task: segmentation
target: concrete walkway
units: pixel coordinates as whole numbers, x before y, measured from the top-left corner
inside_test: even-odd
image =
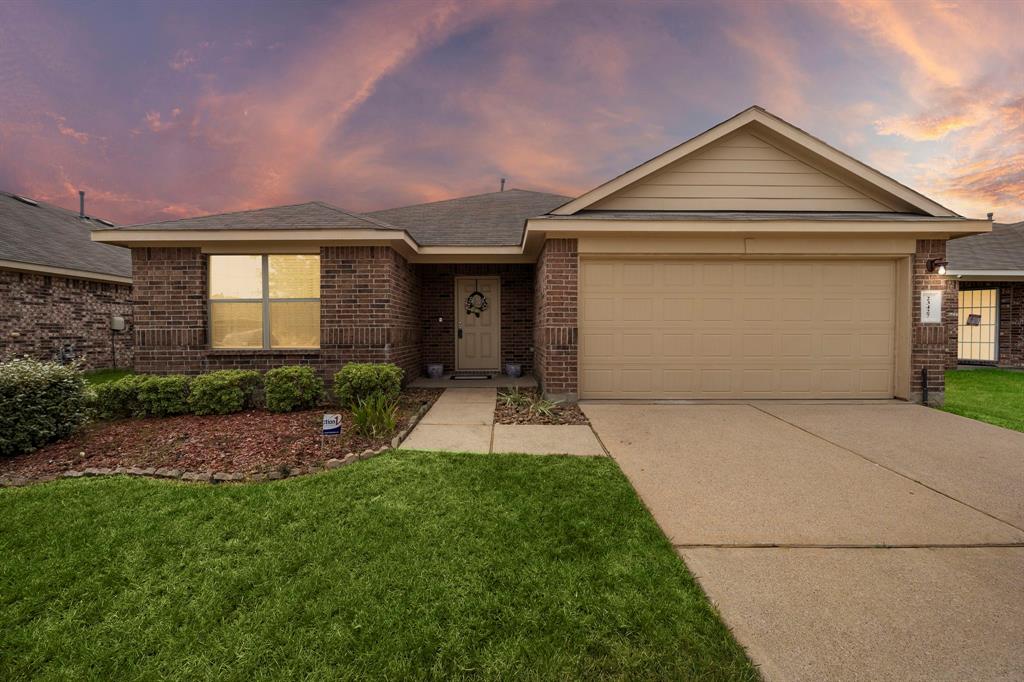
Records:
[[[589,456],[602,456],[606,453],[589,425],[511,425],[493,424],[497,397],[497,388],[460,387],[446,389],[404,442],[399,449],[413,450],[489,453],[558,454]]]
[[[1024,679],[1024,588],[1024,434],[909,404],[847,404],[615,405],[583,404],[592,425],[736,635],[769,680],[977,680]]]

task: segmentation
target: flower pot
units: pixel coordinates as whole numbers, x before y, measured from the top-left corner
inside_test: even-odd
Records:
[[[426,368],[427,374],[430,378],[437,379],[442,378],[444,371],[444,367],[442,363],[429,363]]]
[[[521,376],[522,372],[522,368],[521,364],[513,363],[506,363],[505,367],[505,371],[506,375],[513,378],[517,378]]]

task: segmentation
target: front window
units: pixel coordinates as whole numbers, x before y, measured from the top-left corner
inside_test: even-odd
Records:
[[[318,255],[213,255],[209,257],[209,294],[211,347],[227,349],[307,349],[319,347],[320,331],[320,272]]]
[[[995,362],[997,358],[998,322],[998,289],[968,289],[959,291],[958,304],[958,359],[962,361],[975,362]]]

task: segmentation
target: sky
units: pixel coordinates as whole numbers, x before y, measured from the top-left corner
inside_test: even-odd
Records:
[[[1024,221],[1024,0],[945,2],[839,0],[835,2],[741,2],[494,0],[433,0],[322,2],[27,2],[3,0],[0,14],[0,188],[77,210],[77,190],[86,189],[89,214],[126,224],[318,200],[359,212],[497,190],[503,176],[509,187],[578,195],[756,103],[965,216]]]

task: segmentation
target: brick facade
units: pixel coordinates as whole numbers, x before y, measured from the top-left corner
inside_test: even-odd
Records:
[[[0,269],[0,359],[26,355],[41,360],[53,360],[62,352],[81,359],[85,367],[90,369],[110,367],[115,359],[117,366],[132,367],[132,329],[131,284],[101,282]],[[113,314],[125,317],[128,331],[113,333],[115,357],[112,361],[110,318]]]
[[[548,239],[543,247],[535,269],[534,330],[534,372],[546,395],[572,400],[578,396],[578,313],[577,309],[579,262],[576,239]]]
[[[996,366],[1010,368],[1024,368],[1024,282],[1009,282],[1005,281],[991,282],[959,281],[959,290],[980,289],[999,289],[999,307],[998,350]]]
[[[419,335],[416,294],[418,287],[414,268],[389,247],[353,247],[322,247],[321,252],[321,348],[317,350],[221,350],[208,348],[207,319],[207,259],[198,248],[133,248],[133,276],[135,287],[135,369],[140,372],[193,374],[220,369],[243,368],[263,370],[286,364],[312,364],[328,381],[344,362],[394,362],[405,369],[409,378],[419,375]]]
[[[944,371],[956,367],[957,347],[957,282],[940,274],[927,272],[927,262],[931,259],[945,260],[946,244],[945,240],[918,240],[912,267],[911,386],[911,402],[922,402],[923,369],[928,371],[929,404],[941,404],[944,399]],[[921,307],[921,291],[938,290],[943,291],[941,316],[942,322],[933,324],[920,323]]]
[[[524,375],[531,372],[534,365],[533,338],[534,298],[534,266],[527,264],[440,264],[417,266],[421,285],[420,304],[420,320],[422,339],[422,363],[443,363],[446,371],[453,371],[455,362],[455,276],[500,276],[501,302],[501,355],[502,369],[506,363],[521,363]]]

